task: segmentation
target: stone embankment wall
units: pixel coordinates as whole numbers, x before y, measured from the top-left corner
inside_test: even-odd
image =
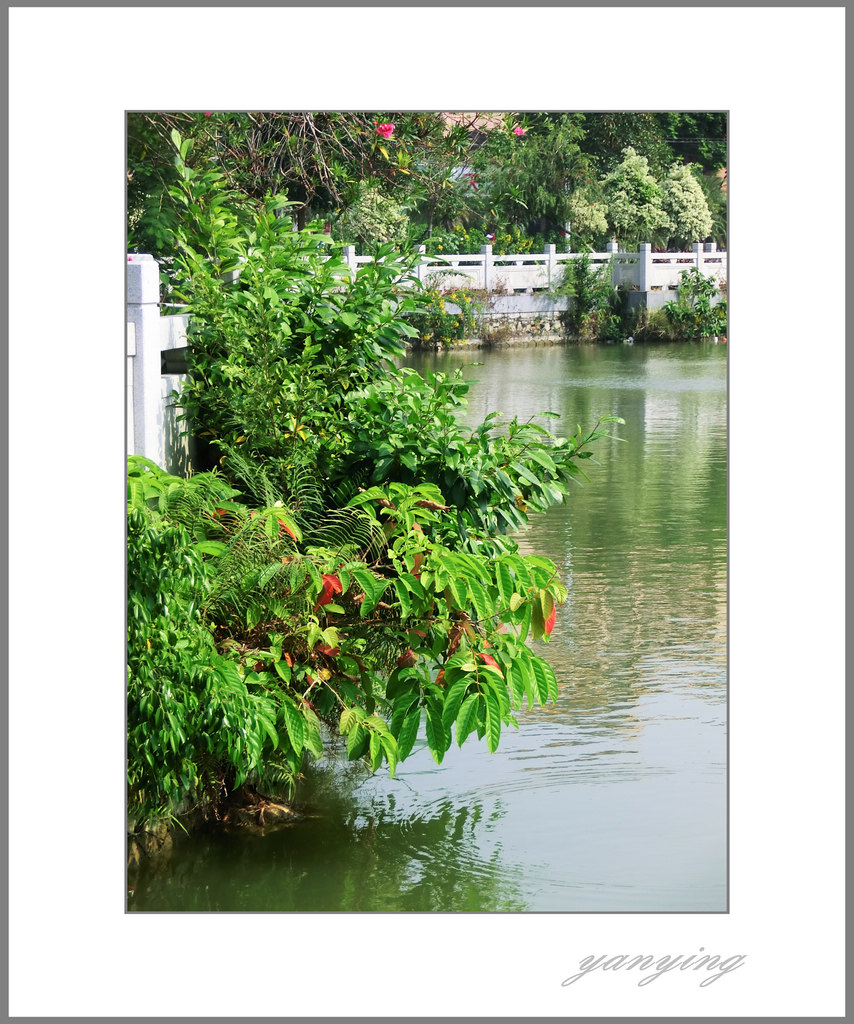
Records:
[[[493,313],[484,317],[483,330],[480,335],[456,342],[446,346],[439,342],[430,343],[418,342],[411,347],[423,349],[451,349],[461,347],[495,347],[521,345],[550,345],[563,343],[567,340],[560,318],[560,310],[547,313],[539,312],[515,312]]]

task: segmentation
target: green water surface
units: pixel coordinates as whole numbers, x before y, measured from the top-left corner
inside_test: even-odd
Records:
[[[494,756],[473,737],[436,766],[423,744],[399,768],[395,781],[333,757],[311,769],[301,794],[307,817],[296,825],[264,835],[198,835],[177,845],[169,861],[141,879],[128,908],[138,911],[500,911],[719,912],[727,909],[726,724],[726,348],[714,344],[658,346],[543,347],[412,356],[405,362],[421,370],[460,367],[473,384],[468,418],[473,423],[492,410],[526,418],[548,409],[562,416],[547,423],[556,434],[591,426],[600,414],[614,413],[627,422],[616,429],[625,442],[600,441],[585,485],[574,489],[568,503],[536,519],[521,538],[522,551],[546,555],[558,564],[570,598],[559,614],[547,655],[561,684],[558,705],[519,714],[520,730],[506,730]]]

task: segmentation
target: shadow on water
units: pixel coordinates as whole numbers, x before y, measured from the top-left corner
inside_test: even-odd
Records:
[[[373,784],[359,765],[327,763],[313,769],[307,787],[313,802],[303,808],[305,819],[279,830],[262,833],[208,831],[177,847],[169,858],[153,863],[140,876],[129,909],[135,911],[462,911],[517,911],[527,909],[519,887],[520,866],[503,864],[500,840],[488,840],[503,812],[500,801],[473,800],[464,804],[446,798],[416,812],[391,791],[366,800],[359,790]]]

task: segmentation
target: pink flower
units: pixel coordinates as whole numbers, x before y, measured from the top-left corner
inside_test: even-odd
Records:
[[[210,115],[211,117],[213,112],[204,112],[204,116],[209,117]]]
[[[526,129],[523,128],[517,125],[513,128],[514,133],[518,136],[522,136],[526,133]]]
[[[381,136],[385,139],[389,139],[393,134],[395,126],[393,123],[385,123],[381,124],[377,124],[376,128],[377,134]]]

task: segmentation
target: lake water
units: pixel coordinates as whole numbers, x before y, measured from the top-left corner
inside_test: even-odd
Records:
[[[561,686],[558,704],[519,713],[520,730],[503,730],[500,748],[493,756],[473,737],[460,749],[454,744],[439,767],[422,745],[400,766],[395,780],[334,758],[313,767],[301,793],[308,817],[296,825],[265,835],[200,835],[181,843],[156,874],[140,879],[130,910],[248,911],[398,911],[721,912],[727,910],[726,424],[726,347],[689,344],[662,346],[543,347],[411,356],[406,363],[422,370],[461,367],[473,382],[468,419],[473,423],[492,410],[527,418],[547,409],[563,418],[544,422],[557,434],[593,425],[600,414],[619,414],[627,423],[614,429],[625,442],[600,441],[584,487],[575,487],[567,503],[536,519],[521,538],[523,552],[544,554],[558,564],[570,596],[560,611],[547,653]]]

